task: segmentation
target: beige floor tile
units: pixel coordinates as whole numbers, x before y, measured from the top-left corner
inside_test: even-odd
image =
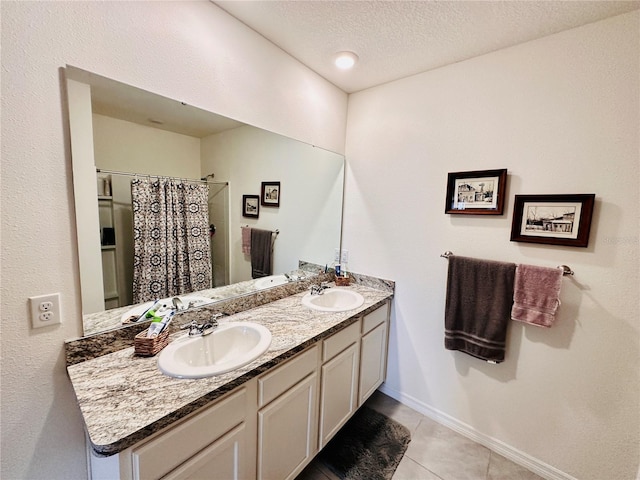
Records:
[[[405,456],[400,463],[391,480],[442,480],[441,478],[409,458]]]
[[[296,480],[330,480],[330,478],[325,474],[320,466],[320,461],[315,460],[305,468],[296,478]]]
[[[494,452],[491,452],[491,455],[487,480],[544,480],[540,476]]]
[[[368,406],[396,420],[411,431],[411,441],[403,458],[393,476],[393,480],[543,480],[541,477],[502,456],[440,424],[424,416],[377,390],[366,402]],[[316,459],[295,480],[338,480],[336,475]]]
[[[405,455],[445,480],[484,480],[487,474],[490,456],[490,450],[445,427],[425,418],[418,427],[410,443]]]
[[[409,429],[412,435],[424,417],[423,415],[393,399],[379,391],[375,391],[366,402],[365,405],[391,418]]]

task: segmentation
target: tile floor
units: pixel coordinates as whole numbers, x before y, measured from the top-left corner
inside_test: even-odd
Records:
[[[368,406],[390,417],[407,427],[411,432],[411,441],[394,475],[392,480],[543,480],[539,476],[481,445],[426,417],[377,390],[367,402]],[[337,477],[320,462],[314,460],[295,480],[337,480]]]

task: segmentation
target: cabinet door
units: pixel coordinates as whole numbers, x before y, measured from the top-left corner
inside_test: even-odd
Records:
[[[322,366],[320,422],[320,448],[324,447],[327,443],[352,415],[355,411],[357,400],[359,345],[355,343]]]
[[[133,448],[131,455],[131,466],[134,480],[148,480],[160,478],[187,462],[201,451],[215,445],[230,432],[243,424],[246,429],[247,421],[247,406],[253,396],[248,393],[249,389],[255,394],[255,382],[241,387],[202,411],[144,443]]]
[[[245,427],[244,423],[222,437],[163,478],[163,480],[199,480],[209,478],[232,480],[242,480],[248,478],[245,470],[249,459],[245,457],[244,442],[248,440],[245,436]]]
[[[371,394],[381,385],[385,378],[386,368],[387,346],[387,322],[384,322],[363,336],[361,342],[360,372],[359,387],[359,405],[362,405]]]
[[[281,480],[293,478],[308,464],[317,452],[317,414],[318,410],[317,379],[317,373],[314,372],[258,412],[258,478],[266,480]]]

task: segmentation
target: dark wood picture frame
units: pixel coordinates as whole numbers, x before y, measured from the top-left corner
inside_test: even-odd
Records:
[[[588,243],[595,200],[595,194],[553,194],[549,195],[516,195],[515,200],[510,241],[579,247],[587,247]]]
[[[281,183],[278,181],[273,181],[271,182],[262,182],[261,187],[261,205],[271,207],[280,207],[281,187]]]
[[[506,195],[506,189],[507,169],[496,169],[492,170],[470,171],[448,173],[445,214],[490,215],[502,215],[504,210],[504,203]]]
[[[244,217],[259,218],[260,197],[257,195],[243,195],[242,206],[242,214]]]

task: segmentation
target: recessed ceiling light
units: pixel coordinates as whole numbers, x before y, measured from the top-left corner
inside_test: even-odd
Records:
[[[334,62],[337,67],[341,69],[346,70],[352,68],[358,60],[358,56],[354,53],[349,51],[343,51],[345,52],[340,52],[336,54]]]

